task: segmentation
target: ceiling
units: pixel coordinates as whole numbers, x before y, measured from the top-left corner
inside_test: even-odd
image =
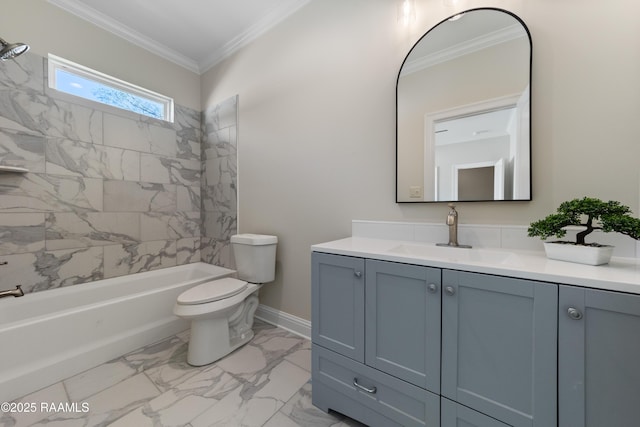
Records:
[[[458,117],[437,122],[434,124],[435,138],[435,145],[439,146],[458,143],[477,141],[510,135],[509,130],[511,122],[515,119],[516,110],[514,106],[503,108],[462,117]]]
[[[194,72],[201,74],[248,43],[260,36],[312,0],[108,0],[47,0],[52,4]]]

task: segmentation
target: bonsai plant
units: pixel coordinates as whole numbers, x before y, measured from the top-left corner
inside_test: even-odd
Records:
[[[531,223],[528,232],[529,237],[539,236],[542,240],[554,235],[559,238],[566,236],[566,226],[582,226],[586,228],[577,233],[575,242],[562,241],[545,243],[545,250],[549,258],[558,259],[595,265],[608,263],[613,247],[592,243],[586,243],[584,238],[595,230],[601,230],[605,232],[616,232],[627,235],[633,239],[640,240],[640,219],[631,216],[629,207],[623,205],[616,201],[604,202],[596,198],[583,197],[585,198],[562,202],[556,212],[541,220]],[[570,250],[574,253],[568,253],[566,249],[559,248],[559,246],[570,246],[582,248],[578,250]],[[584,255],[576,255],[577,251]],[[557,245],[561,242],[565,245]]]

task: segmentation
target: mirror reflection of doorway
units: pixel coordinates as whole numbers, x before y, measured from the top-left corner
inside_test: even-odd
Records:
[[[504,200],[505,190],[505,163],[502,158],[495,162],[485,162],[461,164],[454,164],[452,174],[453,194],[454,200],[458,201],[497,200]],[[479,198],[479,193],[486,198]]]
[[[496,102],[491,108],[469,111],[465,114],[440,118],[428,117],[426,129],[431,127],[433,134],[428,140],[433,142],[433,161],[435,169],[443,172],[435,190],[436,200],[498,200],[513,199],[513,166],[517,151],[517,140],[516,129],[517,109],[513,104],[500,105]],[[476,169],[463,173],[469,176],[461,181],[457,171],[464,169]],[[505,194],[505,186],[509,192]]]
[[[463,169],[458,169],[458,200],[462,201],[469,200],[494,200],[494,166],[486,167]]]

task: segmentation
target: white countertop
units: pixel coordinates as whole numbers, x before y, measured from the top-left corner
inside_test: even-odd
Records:
[[[592,266],[547,259],[544,252],[486,248],[463,249],[459,248],[440,248],[433,244],[394,240],[352,237],[311,246],[311,251],[333,254],[359,257],[465,271],[499,275],[534,280],[640,294],[640,260],[636,258],[612,258],[608,265]]]

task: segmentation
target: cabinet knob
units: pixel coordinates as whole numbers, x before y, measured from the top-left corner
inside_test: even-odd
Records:
[[[451,286],[447,286],[446,288],[445,286],[445,293],[448,295],[453,296],[456,292],[455,288]]]
[[[438,291],[438,287],[437,285],[432,283],[433,284],[429,284],[427,288],[430,293],[436,293]]]
[[[359,278],[362,276],[362,272],[360,271],[354,271],[355,276]]]
[[[582,319],[583,315],[581,311],[575,308],[571,307],[567,309],[567,312],[569,317],[574,320],[578,320]]]

